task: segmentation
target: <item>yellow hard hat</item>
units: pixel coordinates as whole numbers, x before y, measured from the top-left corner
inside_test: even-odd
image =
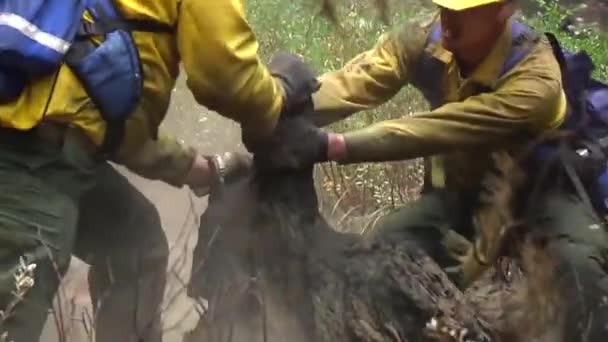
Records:
[[[493,3],[498,3],[506,1],[504,0],[433,0],[432,2],[441,7],[446,8],[450,10],[459,11],[468,9],[476,7]]]

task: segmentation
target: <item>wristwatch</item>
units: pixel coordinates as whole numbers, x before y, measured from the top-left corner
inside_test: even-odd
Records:
[[[209,185],[200,187],[190,187],[196,196],[202,197],[211,194],[219,194],[226,183],[229,183],[247,174],[252,169],[252,157],[246,154],[233,152],[224,152],[224,153],[207,156],[202,156],[208,161],[209,169],[211,175]]]
[[[199,197],[203,197],[208,195],[213,192],[215,192],[219,189],[224,185],[227,169],[225,159],[220,155],[216,154],[211,156],[203,156],[208,162],[210,172],[211,176],[211,180],[209,185],[200,187],[191,187],[194,194]],[[224,153],[225,156],[227,153]]]

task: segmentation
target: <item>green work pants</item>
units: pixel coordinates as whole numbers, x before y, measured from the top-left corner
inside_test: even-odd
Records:
[[[432,190],[424,193],[417,201],[405,207],[397,209],[382,218],[378,223],[376,233],[380,237],[389,236],[398,240],[407,241],[413,241],[435,260],[441,267],[449,267],[458,265],[459,261],[452,256],[461,254],[467,246],[461,246],[458,239],[453,238],[454,232],[470,241],[473,240],[475,234],[472,222],[473,212],[476,201],[474,195],[453,193],[437,190]]]
[[[566,322],[582,322],[573,328],[565,329],[565,341],[579,341],[587,329],[597,335],[588,341],[608,341],[608,328],[604,325],[608,317],[608,275],[608,233],[605,226],[599,218],[574,195],[563,192],[551,192],[536,203],[527,220],[534,229],[531,233],[545,241],[548,249],[557,260],[556,277],[562,297],[567,299]],[[442,267],[456,266],[458,262],[453,255],[462,255],[462,248],[453,237],[454,231],[471,241],[474,237],[472,217],[476,204],[476,195],[465,195],[450,193],[440,190],[430,190],[423,194],[419,200],[404,208],[399,209],[385,216],[379,223],[376,238],[390,237],[412,242],[421,247]],[[593,311],[593,317],[587,316]]]
[[[0,145],[0,307],[5,308],[13,301],[16,288],[14,277],[22,257],[29,263],[35,263],[34,285],[16,305],[12,313],[1,322],[0,333],[7,332],[10,340],[16,342],[31,342],[38,341],[62,275],[66,272],[72,254],[91,265],[88,277],[96,319],[96,340],[100,342],[156,342],[161,340],[160,307],[164,291],[168,251],[168,246],[156,208],[133,186],[108,163],[94,161],[77,139],[68,136],[61,147],[52,147],[36,138],[4,139]]]

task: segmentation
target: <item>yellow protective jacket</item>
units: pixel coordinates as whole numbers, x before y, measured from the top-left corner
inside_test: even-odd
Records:
[[[161,132],[156,140],[158,128],[167,111],[172,90],[179,72],[181,62],[187,77],[187,84],[198,103],[241,123],[245,134],[251,139],[262,138],[270,134],[274,127],[283,103],[283,90],[272,77],[257,55],[258,43],[245,17],[242,0],[116,0],[117,5],[126,18],[152,20],[176,26],[175,34],[163,33],[135,32],[133,34],[141,59],[144,76],[144,87],[141,102],[129,121],[124,141],[115,159],[147,178],[160,179],[176,185],[180,185],[192,162],[195,152],[183,146],[175,139]],[[0,122],[3,126],[26,130],[34,127],[43,119],[70,123],[82,128],[97,145],[101,144],[106,126],[99,113],[70,69],[64,66],[60,71],[53,92],[53,76],[33,82],[15,102],[0,106]],[[48,100],[48,110],[43,111]]]
[[[467,79],[463,79],[453,55],[439,44],[426,45],[431,25],[408,24],[403,28],[383,36],[373,48],[358,55],[341,69],[321,76],[322,87],[314,96],[318,124],[327,124],[344,118],[358,111],[373,108],[392,98],[401,88],[409,84],[421,84],[419,77],[430,76],[417,74],[416,69],[423,53],[436,58],[444,68],[441,74],[433,76],[443,90],[444,104],[433,110],[407,115],[404,108],[403,118],[380,122],[359,130],[346,132],[347,162],[356,162],[402,160],[427,156],[427,181],[437,187],[459,189],[475,189],[492,162],[490,156],[493,150],[515,148],[528,137],[556,127],[562,122],[566,111],[566,100],[562,89],[560,69],[548,42],[542,39],[518,65],[502,76],[499,76],[511,45],[511,32],[508,28],[496,43],[490,54]],[[479,93],[482,88],[488,91]]]

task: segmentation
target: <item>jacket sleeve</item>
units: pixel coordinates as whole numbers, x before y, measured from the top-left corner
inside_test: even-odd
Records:
[[[321,86],[319,90],[313,97],[316,115],[315,122],[319,125],[326,125],[345,118],[359,111],[377,107],[392,98],[409,80],[410,70],[423,50],[426,37],[426,31],[420,24],[409,24],[393,32],[387,33],[381,37],[373,48],[358,55],[351,60],[339,70],[323,74],[320,78]]]
[[[401,160],[473,149],[483,146],[505,146],[523,137],[556,127],[563,119],[566,109],[565,96],[562,89],[559,67],[553,58],[534,58],[532,62],[525,63],[516,70],[493,92],[470,97],[462,102],[449,103],[433,111],[416,114],[412,116],[382,122],[345,134],[348,158],[345,162],[355,162]]]
[[[184,186],[184,180],[191,167],[197,152],[194,148],[189,147],[183,144],[174,137],[160,129],[157,139],[148,139],[143,143],[132,146],[129,150],[123,149],[114,159],[114,161],[123,165],[140,176],[153,180],[160,180],[177,187]]]
[[[276,82],[258,56],[258,43],[254,34],[245,17],[241,0],[182,0],[178,20],[178,48],[187,77],[187,83],[197,102],[218,113],[239,122],[252,139],[264,138],[272,133],[283,104],[283,91],[281,86]]]

